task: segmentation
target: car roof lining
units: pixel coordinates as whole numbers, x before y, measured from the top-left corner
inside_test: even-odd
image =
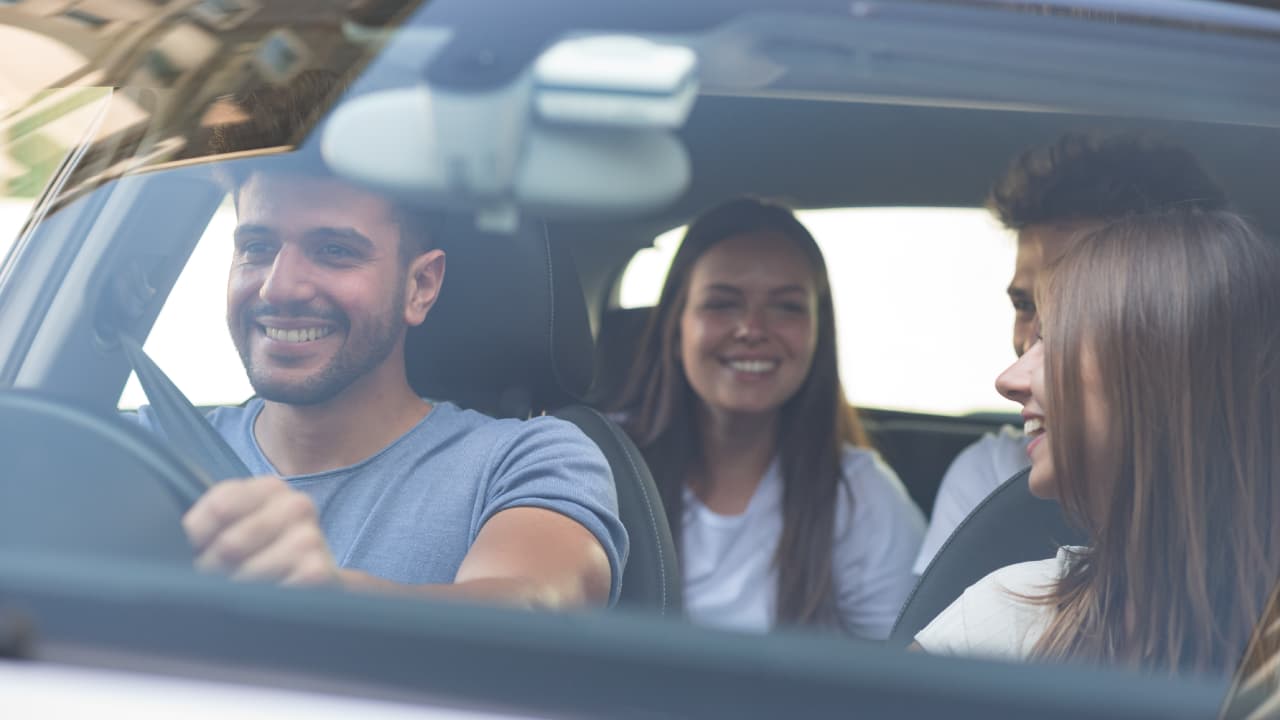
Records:
[[[1094,116],[857,103],[712,96],[700,98],[680,135],[690,149],[694,170],[692,184],[680,200],[661,211],[639,218],[612,222],[556,223],[552,230],[572,245],[593,309],[604,307],[614,282],[601,283],[601,278],[615,278],[635,252],[650,245],[658,234],[686,223],[704,209],[735,195],[752,194],[781,199],[798,208],[859,207],[980,207],[990,186],[1017,154],[1029,147],[1050,142],[1065,131],[1145,131],[1189,148],[1226,190],[1235,207],[1269,233],[1280,231],[1280,206],[1273,202],[1272,191],[1280,182],[1280,131],[1270,128]]]

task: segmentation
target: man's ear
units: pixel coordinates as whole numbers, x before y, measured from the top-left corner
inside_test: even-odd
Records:
[[[410,326],[419,326],[424,320],[437,299],[442,286],[445,272],[446,260],[444,250],[434,249],[416,256],[410,263],[405,281],[406,285],[404,316],[405,322]]]

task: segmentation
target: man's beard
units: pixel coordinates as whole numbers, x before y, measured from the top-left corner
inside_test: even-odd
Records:
[[[312,313],[297,313],[281,312],[276,308],[260,305],[247,309],[241,319],[242,331],[236,338],[236,346],[255,394],[268,401],[297,406],[319,405],[331,401],[358,380],[379,367],[396,347],[404,326],[397,320],[396,309],[402,306],[398,301],[385,315],[367,320],[358,335],[352,334],[352,325],[346,316],[336,311],[321,316],[326,320],[337,324],[344,335],[342,346],[326,365],[303,379],[289,381],[273,380],[270,372],[257,367],[252,359],[250,334],[257,331],[255,317],[261,315],[274,315],[278,317],[322,317]]]

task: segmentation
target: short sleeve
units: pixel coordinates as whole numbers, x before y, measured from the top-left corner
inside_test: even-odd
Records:
[[[611,568],[611,604],[618,599],[629,546],[626,532],[620,519],[615,485],[609,466],[599,448],[572,424],[552,417],[540,417],[518,423],[517,430],[495,450],[489,464],[490,479],[478,528],[499,512],[516,507],[537,507],[561,514],[579,523],[594,535],[608,556]]]
[[[845,479],[852,501],[852,513],[845,512],[837,526],[837,540],[833,555],[838,605],[846,629],[856,636],[868,639],[885,639],[915,582],[910,566],[918,551],[924,530],[923,516],[894,472],[872,452],[851,449],[846,451],[844,467]]]
[[[1023,441],[1013,428],[1004,427],[999,435],[986,435],[963,450],[953,461],[944,475],[935,498],[930,521],[919,554],[914,563],[913,572],[921,576],[941,547],[965,518],[992,492],[1024,466]]]

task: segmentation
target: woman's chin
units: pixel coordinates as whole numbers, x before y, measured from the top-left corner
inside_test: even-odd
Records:
[[[1049,500],[1054,500],[1058,499],[1056,486],[1051,471],[1039,469],[1033,464],[1028,479],[1028,483],[1031,494],[1039,498]]]

